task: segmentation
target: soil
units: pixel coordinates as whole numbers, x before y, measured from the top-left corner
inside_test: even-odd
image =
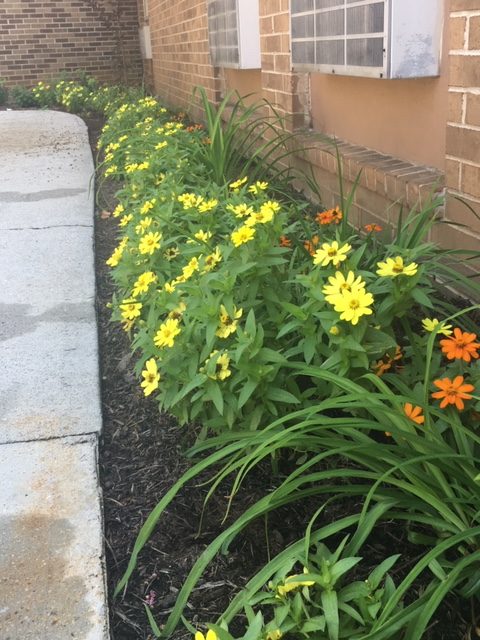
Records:
[[[204,515],[202,531],[197,533],[207,488],[198,481],[186,487],[167,509],[150,540],[140,554],[138,565],[125,592],[114,601],[111,596],[127,565],[137,533],[154,506],[191,464],[185,457],[185,449],[195,440],[195,428],[183,429],[169,416],[160,414],[154,400],[144,397],[133,371],[133,364],[128,337],[119,325],[111,323],[109,305],[113,291],[109,269],[105,264],[117,243],[117,222],[108,214],[113,210],[118,183],[100,181],[97,185],[97,204],[95,218],[97,293],[104,429],[101,444],[100,465],[104,499],[105,537],[112,640],[149,640],[154,638],[145,614],[144,603],[148,602],[159,625],[165,622],[186,576],[200,554],[225,526],[222,522],[227,504],[228,486],[215,492]],[[232,597],[267,560],[269,553],[273,555],[295,540],[319,505],[306,504],[271,514],[267,524],[263,521],[249,527],[235,542],[227,555],[219,555],[210,565],[188,601],[186,616],[195,625],[214,620],[226,607]],[[364,564],[374,566],[378,559],[394,553],[401,553],[403,557],[392,576],[397,583],[422,551],[408,542],[406,531],[400,531],[396,525],[385,523],[378,531],[363,554]],[[471,614],[469,604],[452,596],[445,600],[425,636],[425,640],[470,640]],[[269,464],[255,471],[236,500],[228,524],[274,485]],[[350,499],[330,507],[323,515],[324,523],[358,511],[359,504]],[[96,140],[103,122],[100,118],[87,117],[92,149],[96,153]],[[181,626],[172,636],[173,640],[191,639],[191,633]]]

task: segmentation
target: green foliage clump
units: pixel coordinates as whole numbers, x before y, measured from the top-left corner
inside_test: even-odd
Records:
[[[22,108],[29,108],[37,106],[37,102],[34,94],[32,90],[22,86],[15,86],[10,89],[9,94],[14,106]]]
[[[8,97],[8,90],[3,80],[0,79],[0,106],[2,106],[6,104]]]

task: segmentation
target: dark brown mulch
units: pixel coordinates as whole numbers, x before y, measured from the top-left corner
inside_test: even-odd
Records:
[[[184,454],[185,448],[192,443],[192,433],[179,427],[171,417],[159,414],[155,401],[145,398],[132,371],[133,366],[128,337],[118,325],[111,323],[108,305],[113,291],[109,270],[105,263],[117,243],[117,223],[108,213],[114,208],[116,185],[110,181],[97,184],[96,237],[97,306],[98,313],[104,425],[100,462],[104,501],[108,583],[110,595],[125,570],[136,535],[153,507],[190,465]],[[138,566],[123,596],[110,601],[111,636],[113,640],[153,639],[144,610],[144,601],[149,600],[158,623],[164,622],[190,569],[199,555],[222,528],[221,522],[225,512],[228,489],[217,491],[208,505],[201,534],[197,531],[207,488],[194,483],[183,490],[161,519],[150,541],[140,555]],[[296,538],[318,505],[307,504],[272,515],[268,521],[252,525],[233,545],[228,555],[219,555],[211,564],[189,600],[186,615],[194,624],[214,620],[224,609],[232,597],[268,558],[265,525],[268,530],[269,552],[274,554]],[[365,562],[373,567],[378,559],[393,553],[403,553],[396,581],[411,567],[411,560],[422,551],[408,543],[406,532],[386,523],[379,531],[364,554]],[[445,601],[424,640],[467,640],[470,614],[467,604],[452,597]],[[256,472],[235,502],[230,522],[273,485],[268,464]],[[352,500],[330,507],[323,517],[325,523],[358,510],[359,505]],[[93,150],[102,124],[100,118],[87,118]],[[178,640],[191,638],[191,633],[180,627],[171,638]]]

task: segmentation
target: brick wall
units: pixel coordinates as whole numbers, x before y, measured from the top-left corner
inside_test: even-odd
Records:
[[[24,84],[31,85],[40,80],[56,79],[62,71],[73,72],[81,69],[103,81],[141,82],[142,66],[138,35],[138,10],[136,0],[4,0],[0,4],[0,79],[4,79],[8,85]]]
[[[196,85],[202,85],[206,90],[210,100],[217,101],[219,82],[215,68],[211,64],[209,49],[206,0],[153,0],[148,0],[148,17],[152,45],[153,61],[152,67],[154,87],[164,103],[171,107],[182,108],[188,107],[191,101],[192,91]]]
[[[480,216],[480,0],[450,0],[450,47],[449,64],[450,68],[449,89],[449,110],[447,132],[447,184],[449,191],[446,214],[447,219],[463,224],[463,228],[450,227],[441,232],[459,247],[480,250],[480,220],[453,196],[460,195]]]

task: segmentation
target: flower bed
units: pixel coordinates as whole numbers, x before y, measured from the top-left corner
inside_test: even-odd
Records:
[[[221,483],[230,482],[227,512],[250,472],[264,461],[271,461],[273,472],[287,456],[291,463],[278,477],[275,488],[262,495],[208,545],[192,569],[162,629],[146,606],[154,634],[170,638],[201,573],[220,550],[225,550],[246,526],[276,509],[308,500],[316,506],[298,534],[300,539],[269,560],[234,599],[207,633],[189,627],[199,640],[306,638],[424,638],[431,618],[450,591],[471,602],[474,623],[478,596],[479,524],[478,493],[478,348],[472,307],[459,311],[440,294],[436,278],[468,282],[452,269],[455,252],[442,252],[426,239],[435,221],[436,202],[401,219],[396,230],[354,229],[348,224],[349,193],[334,210],[318,212],[285,187],[281,170],[272,180],[267,173],[273,166],[242,159],[237,149],[224,144],[226,132],[240,133],[235,120],[220,128],[213,107],[206,105],[207,129],[170,116],[153,98],[113,107],[100,141],[104,174],[120,181],[116,211],[122,235],[109,260],[116,286],[112,313],[131,337],[140,389],[185,424],[197,423],[196,464],[166,493],[140,531],[127,572],[116,590],[124,588],[141,552],[162,513],[188,479],[212,469],[213,477],[207,501]],[[418,557],[396,583],[391,577],[399,554],[379,558],[376,567],[362,567],[361,558],[368,540],[387,521],[397,523],[419,547]],[[328,504],[347,495],[355,498],[358,508],[330,522],[322,519]],[[244,629],[230,633],[227,628],[236,614],[244,615]],[[420,576],[424,589],[410,597]],[[280,136],[277,149],[288,140]]]

